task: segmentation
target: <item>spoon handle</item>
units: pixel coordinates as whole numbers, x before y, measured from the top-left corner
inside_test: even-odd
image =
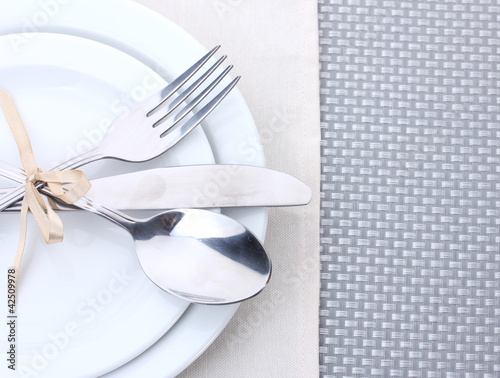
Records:
[[[83,196],[80,200],[74,203],[73,205],[83,210],[88,211],[105,218],[122,227],[131,233],[137,222],[135,218],[129,216],[117,210],[106,207],[96,202],[88,196]],[[44,189],[42,191],[46,194],[50,195],[50,191]]]

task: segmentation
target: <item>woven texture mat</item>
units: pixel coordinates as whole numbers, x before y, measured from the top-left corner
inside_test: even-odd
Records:
[[[385,1],[381,0],[319,0],[322,125],[322,279],[320,329],[320,369],[323,377],[500,377],[500,104],[499,100],[500,4],[494,0]]]

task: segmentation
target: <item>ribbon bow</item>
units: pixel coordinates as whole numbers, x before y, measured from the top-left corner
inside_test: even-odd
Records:
[[[16,141],[24,169],[27,177],[25,187],[25,194],[21,209],[21,230],[19,243],[13,266],[17,275],[19,270],[25,246],[27,233],[27,219],[28,211],[31,211],[38,224],[46,243],[50,244],[61,242],[63,238],[64,228],[61,220],[51,207],[47,205],[35,186],[39,182],[46,183],[53,194],[67,204],[72,204],[84,196],[90,188],[90,183],[83,173],[77,170],[61,171],[48,171],[38,168],[33,153],[29,138],[14,101],[8,92],[0,88],[0,104]],[[66,190],[62,187],[63,183],[74,183],[72,189]]]

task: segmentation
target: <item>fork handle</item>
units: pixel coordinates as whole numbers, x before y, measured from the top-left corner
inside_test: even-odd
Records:
[[[69,159],[61,163],[52,169],[53,171],[57,171],[74,169],[105,157],[101,154],[97,152],[97,148],[93,148],[87,152]],[[0,211],[2,211],[11,205],[23,198],[24,194],[24,184],[17,187],[0,198]],[[5,177],[12,179],[9,168],[4,163],[0,163],[0,174]],[[39,189],[46,185],[43,183],[38,183],[34,186]],[[14,179],[19,182],[21,180]]]
[[[90,150],[82,154],[73,157],[59,164],[55,167],[50,170],[57,171],[70,170],[78,168],[82,166],[101,159],[105,158],[105,156],[99,152],[99,144]]]
[[[0,203],[0,210],[4,211],[3,210],[11,205],[11,204],[16,202],[24,196],[24,189],[25,191],[24,185],[20,185],[2,197],[1,196]]]

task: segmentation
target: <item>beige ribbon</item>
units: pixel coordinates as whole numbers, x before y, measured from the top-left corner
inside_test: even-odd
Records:
[[[76,202],[86,194],[90,188],[90,183],[83,173],[77,170],[63,171],[48,171],[38,168],[33,153],[29,138],[14,101],[8,92],[0,88],[0,104],[16,141],[24,169],[27,177],[25,187],[25,193],[21,209],[21,230],[19,243],[13,266],[17,275],[19,271],[26,242],[27,230],[27,221],[28,211],[31,211],[38,224],[46,243],[50,244],[61,242],[63,238],[63,225],[61,220],[51,207],[47,205],[35,186],[36,182],[45,182],[55,196],[68,204]],[[65,190],[61,184],[70,183],[75,184],[71,189]]]

